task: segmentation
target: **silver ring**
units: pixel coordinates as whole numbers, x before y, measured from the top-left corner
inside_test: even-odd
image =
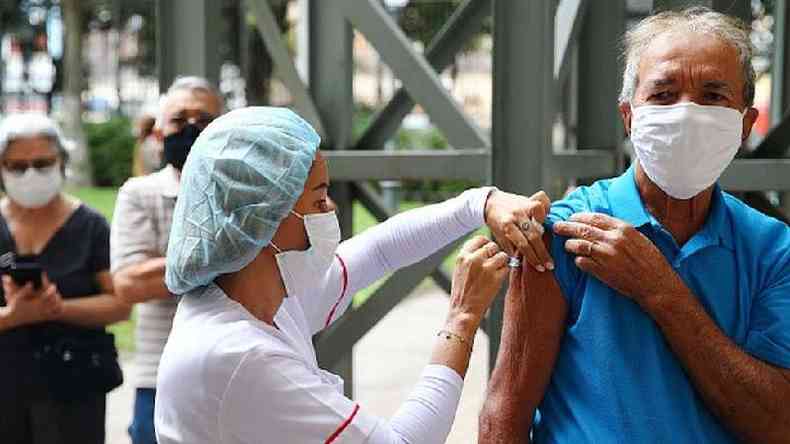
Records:
[[[528,232],[531,226],[531,221],[523,221],[525,222],[521,222],[520,227],[523,232]]]
[[[510,256],[507,265],[510,268],[520,268],[522,264],[520,259],[519,258],[515,256]]]

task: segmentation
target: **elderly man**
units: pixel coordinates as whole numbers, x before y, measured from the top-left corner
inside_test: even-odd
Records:
[[[135,376],[133,380],[137,389],[132,424],[129,429],[133,444],[156,444],[153,417],[157,371],[162,353],[171,329],[177,302],[164,285],[165,258],[173,212],[179,187],[180,173],[192,145],[202,130],[223,111],[223,101],[209,81],[196,77],[182,77],[174,81],[162,102],[159,119],[155,129],[157,137],[163,141],[164,149],[163,156],[167,165],[159,171],[143,177],[132,178],[123,185],[118,194],[111,232],[111,267],[116,294],[128,303],[137,305]]]
[[[480,420],[480,443],[546,442],[559,443],[663,443],[790,442],[790,230],[787,225],[753,210],[720,189],[715,183],[750,132],[758,113],[752,106],[754,83],[748,29],[739,21],[702,7],[678,12],[665,12],[645,19],[626,35],[626,65],[620,110],[638,160],[623,176],[581,188],[553,206],[549,219],[555,237],[545,237],[557,266],[553,274],[526,269],[513,274],[506,304],[502,345]]]

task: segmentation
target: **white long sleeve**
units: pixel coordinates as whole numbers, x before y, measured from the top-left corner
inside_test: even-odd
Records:
[[[344,313],[356,292],[370,285],[387,274],[424,259],[440,249],[483,225],[486,200],[493,187],[469,189],[456,197],[441,203],[426,206],[401,213],[341,243],[337,251],[337,258],[321,284],[317,285],[317,294],[311,294],[310,299],[302,304],[312,332],[316,333],[327,327]]]
[[[388,423],[381,423],[373,432],[367,442],[371,444],[403,444],[444,443],[452,427],[463,387],[463,381],[457,373],[448,367],[440,365],[428,365],[424,371],[420,380],[409,397],[401,406]]]
[[[386,274],[419,261],[484,224],[484,212],[486,199],[493,188],[485,187],[468,190],[456,197],[441,203],[426,206],[401,213],[341,243],[337,252],[348,268],[348,291],[351,295],[371,284]]]

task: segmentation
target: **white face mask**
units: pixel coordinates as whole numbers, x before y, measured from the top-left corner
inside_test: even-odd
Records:
[[[1,169],[3,183],[6,192],[10,199],[21,206],[32,209],[42,207],[49,203],[62,189],[64,179],[58,164],[52,166],[40,169],[29,167],[21,174],[11,172],[4,168]]]
[[[273,248],[278,252],[275,256],[288,295],[305,294],[316,284],[322,282],[320,278],[327,274],[334,259],[336,251],[341,239],[341,233],[338,220],[334,211],[325,213],[302,215],[292,211],[291,213],[303,220],[310,245],[309,249],[302,251],[283,251],[272,242]]]
[[[678,199],[690,199],[714,184],[735,156],[740,146],[744,114],[730,108],[718,106],[704,106],[689,102],[672,105],[644,105],[633,108],[631,131],[630,137],[640,164],[649,178],[668,195]]]

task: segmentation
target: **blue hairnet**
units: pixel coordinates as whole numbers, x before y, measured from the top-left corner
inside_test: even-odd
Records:
[[[250,263],[271,240],[281,221],[290,212],[303,191],[320,139],[312,127],[295,113],[285,108],[250,107],[233,111],[215,120],[202,132],[194,144],[184,167],[168,245],[165,281],[170,293],[181,294],[210,283],[219,275],[238,271]]]

